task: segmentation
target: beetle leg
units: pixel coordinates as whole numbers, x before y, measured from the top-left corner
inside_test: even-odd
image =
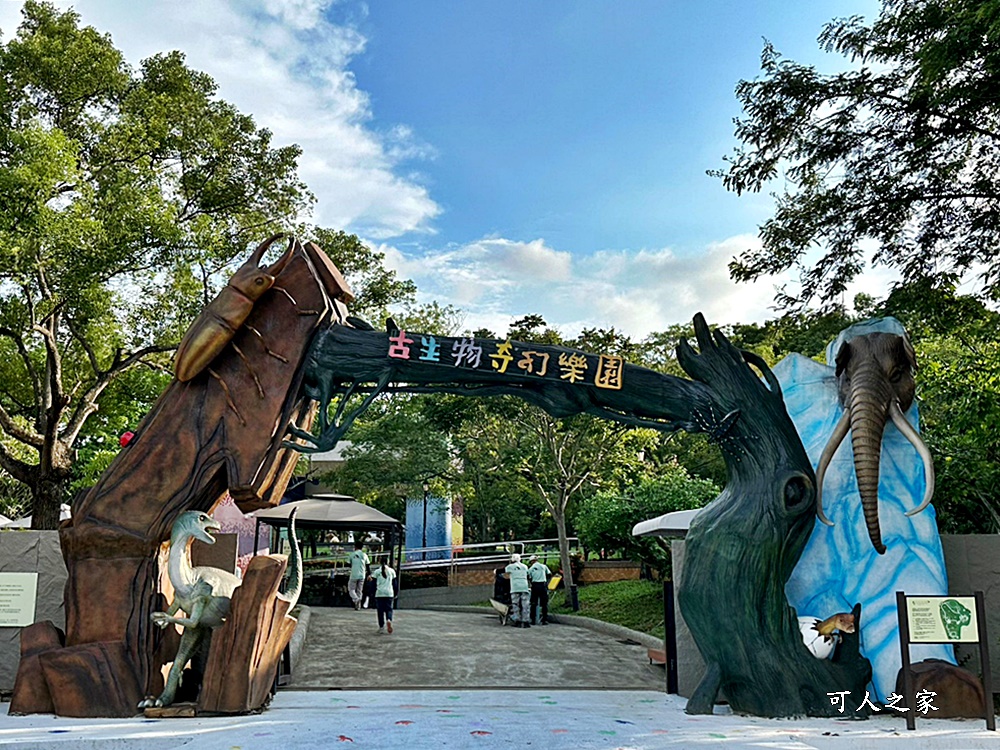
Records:
[[[233,401],[228,387],[223,379],[215,371],[208,367],[207,372],[219,382],[226,396],[228,406],[235,412],[241,423],[245,426],[247,424]]]
[[[287,290],[280,286],[274,285],[272,288],[284,293],[294,306],[298,307],[295,299]],[[304,310],[298,309],[297,312],[300,315],[320,315],[319,311],[310,309]]]
[[[234,349],[244,363],[255,382],[260,399],[265,399],[265,394],[258,377],[246,357],[237,345],[234,342],[232,345]]]
[[[282,293],[289,299],[293,306],[297,306],[297,302],[293,296],[283,287],[276,284],[271,288]]]
[[[269,349],[264,342],[264,337],[257,329],[249,325],[243,326],[256,335],[260,340],[262,346],[267,354],[278,359],[287,365],[289,360],[280,354]]]

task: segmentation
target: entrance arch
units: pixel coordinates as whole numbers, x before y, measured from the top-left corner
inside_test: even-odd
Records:
[[[278,503],[300,452],[330,450],[378,394],[396,392],[518,396],[558,418],[584,413],[636,426],[705,433],[722,448],[730,479],[725,491],[703,511],[689,533],[679,601],[709,670],[688,709],[708,713],[721,687],[736,710],[765,715],[825,712],[817,697],[831,691],[862,691],[869,678],[855,640],[840,663],[815,660],[803,646],[783,589],[812,529],[815,505],[814,474],[784,405],[777,380],[759,357],[736,349],[698,314],[694,320],[699,352],[680,341],[677,358],[690,379],[666,375],[600,354],[511,341],[419,335],[399,330],[379,332],[347,315],[352,293],[339,271],[316,244],[294,242],[274,266],[274,285],[257,300],[227,346],[200,372],[172,382],[97,484],[74,499],[72,519],[60,532],[67,568],[65,641],[41,623],[30,627],[11,710],[79,716],[128,716],[144,694],[158,694],[165,652],[164,635],[150,623],[150,613],[164,608],[158,589],[160,548],[177,516],[185,510],[210,510],[227,489],[243,512]],[[366,394],[360,408],[347,411],[349,397]],[[236,655],[225,655],[220,662],[244,669]],[[332,420],[329,406],[339,397]]]

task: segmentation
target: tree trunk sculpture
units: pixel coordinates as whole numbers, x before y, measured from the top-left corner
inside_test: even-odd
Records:
[[[289,446],[304,451],[329,451],[379,392],[447,392],[468,395],[518,395],[558,418],[584,412],[636,426],[704,432],[722,448],[730,475],[726,490],[699,514],[688,533],[684,571],[678,590],[681,609],[709,669],[686,709],[692,713],[711,713],[719,690],[724,690],[734,710],[763,716],[834,715],[855,711],[863,702],[872,667],[859,653],[857,635],[846,635],[835,661],[817,659],[804,647],[795,612],[785,598],[784,587],[812,531],[816,507],[815,478],[811,465],[785,409],[780,386],[762,359],[734,348],[720,332],[712,335],[700,313],[694,319],[700,354],[683,341],[678,348],[679,361],[693,381],[666,375],[603,357],[557,347],[501,341],[423,336],[393,329],[386,333],[335,326],[318,334],[306,363],[303,388],[320,403],[321,434],[294,433],[311,445]],[[367,391],[361,407],[344,414],[349,397]],[[332,421],[325,416],[332,399],[342,396]]]
[[[304,360],[315,331],[345,317],[350,292],[339,272],[317,246],[293,243],[272,288],[258,300],[231,341],[206,369],[186,382],[174,380],[94,487],[73,499],[71,521],[59,531],[69,576],[65,591],[66,631],[64,648],[40,622],[30,626],[26,643],[41,643],[19,667],[11,713],[53,712],[67,716],[131,716],[145,694],[158,694],[163,687],[161,667],[177,648],[150,620],[152,612],[166,608],[158,589],[160,548],[179,514],[187,510],[211,510],[227,489],[243,512],[278,504],[299,455],[281,446],[289,423],[309,426],[314,406],[299,393]],[[33,627],[45,630],[36,638],[29,632]]]

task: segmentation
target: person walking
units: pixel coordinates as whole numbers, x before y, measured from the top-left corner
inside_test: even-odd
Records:
[[[548,625],[547,604],[547,583],[550,575],[550,571],[547,565],[539,561],[537,555],[532,555],[529,560],[528,575],[530,586],[530,621],[533,625],[539,622],[543,625]],[[537,611],[540,606],[542,616],[537,620]]]
[[[515,553],[511,555],[511,563],[504,569],[510,581],[511,601],[510,618],[515,627],[526,628],[530,627],[528,612],[529,597],[528,568],[520,560],[520,555]]]
[[[396,577],[395,570],[383,562],[381,566],[377,568],[373,576],[376,583],[375,601],[379,628],[379,633],[387,632],[393,634],[393,604],[395,593],[394,581]]]
[[[354,542],[354,550],[349,557],[349,561],[351,568],[348,584],[348,593],[356,610],[360,610],[362,601],[364,584],[369,575],[370,558],[363,550],[363,542],[359,540]]]

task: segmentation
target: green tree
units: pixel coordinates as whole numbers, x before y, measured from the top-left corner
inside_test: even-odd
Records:
[[[929,279],[935,284],[950,282],[972,270],[980,274],[983,298],[996,298],[1000,292],[1000,201],[1000,100],[994,95],[1000,85],[1000,4],[993,0],[884,0],[879,16],[869,26],[858,16],[831,21],[821,32],[818,43],[827,51],[843,54],[852,64],[849,70],[830,75],[783,58],[769,43],[764,46],[761,77],[740,82],[735,90],[745,112],[735,127],[740,144],[724,169],[714,172],[727,188],[738,193],[759,191],[779,178],[782,185],[773,216],[760,227],[761,249],[747,251],[730,266],[735,280],[752,280],[802,265],[804,283],[797,301],[786,295],[783,302],[834,301],[869,262],[897,269],[906,283]]]
[[[113,382],[138,363],[162,361],[199,308],[214,295],[227,265],[272,229],[289,225],[312,201],[296,174],[297,146],[274,148],[270,133],[217,97],[213,79],[186,66],[180,52],[152,56],[133,71],[107,35],[80,25],[78,14],[28,0],[16,35],[0,47],[0,218],[0,468],[31,491],[34,528],[54,528],[83,432]]]
[[[536,407],[525,405],[523,414],[518,420],[507,425],[508,429],[522,432],[528,438],[523,444],[526,449],[516,468],[531,484],[544,503],[556,526],[564,584],[568,587],[574,585],[570,563],[568,512],[571,501],[581,499],[609,484],[615,478],[615,469],[621,465],[631,463],[649,439],[649,431],[641,431],[586,415],[556,420]]]
[[[671,558],[668,550],[651,537],[637,538],[630,533],[635,524],[671,512],[702,507],[719,494],[719,488],[713,482],[692,477],[681,465],[674,463],[667,467],[657,476],[644,478],[632,485],[620,490],[603,491],[584,499],[576,515],[575,522],[580,541],[590,548],[620,553],[624,558],[635,560],[656,570],[662,575],[669,575]]]
[[[99,410],[89,418],[77,442],[75,459],[73,463],[69,489],[73,492],[85,489],[95,483],[121,449],[121,439],[123,434],[136,428],[162,392],[169,385],[172,375],[169,370],[146,367],[134,367],[127,370],[113,380],[102,395]]]
[[[729,338],[739,348],[751,351],[761,356],[770,366],[792,353],[798,353],[811,358],[820,358],[825,362],[826,347],[846,328],[859,320],[857,316],[848,314],[841,306],[835,305],[824,311],[812,310],[786,313],[780,317],[760,324],[737,324],[730,327]]]

